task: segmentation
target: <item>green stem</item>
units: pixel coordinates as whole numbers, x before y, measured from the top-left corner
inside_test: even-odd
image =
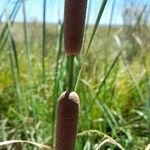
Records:
[[[68,63],[69,63],[68,66],[69,67],[68,70],[69,68],[68,73],[68,91],[72,91],[73,89],[73,79],[74,65],[74,56],[70,55],[72,56],[68,56],[68,60],[69,58]]]

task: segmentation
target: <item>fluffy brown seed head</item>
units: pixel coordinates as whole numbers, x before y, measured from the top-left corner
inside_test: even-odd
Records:
[[[65,50],[67,55],[75,55],[79,54],[79,53],[81,49],[83,36],[84,28],[85,16],[86,14],[87,0],[65,0],[65,6],[64,23],[64,42]]]
[[[58,103],[57,112],[57,116],[56,133],[56,146],[55,150],[74,150],[75,148],[75,143],[77,128],[77,124],[79,109],[79,99],[78,95],[74,92],[63,92],[60,97]]]

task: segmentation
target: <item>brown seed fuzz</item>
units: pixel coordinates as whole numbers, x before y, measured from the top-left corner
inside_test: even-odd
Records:
[[[79,99],[78,95],[74,92],[63,92],[60,97],[58,102],[57,111],[57,116],[56,133],[56,149],[54,150],[74,150],[75,148],[75,142],[77,130],[77,125],[79,109]]]
[[[80,50],[81,50],[83,34],[84,30],[85,16],[86,14],[87,0],[65,0],[65,7],[64,24],[64,42],[65,50],[67,55],[75,55],[79,54]]]

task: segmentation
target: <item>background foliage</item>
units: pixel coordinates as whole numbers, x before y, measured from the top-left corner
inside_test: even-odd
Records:
[[[124,20],[124,24],[120,26],[113,26],[111,23],[113,15],[113,6],[112,6],[110,22],[108,26],[98,26],[102,14],[107,0],[104,0],[100,8],[95,25],[89,25],[87,20],[83,42],[82,53],[75,60],[75,64],[74,81],[75,89],[79,95],[81,100],[79,121],[76,148],[81,149],[88,150],[96,148],[108,135],[123,146],[126,149],[135,150],[142,150],[150,143],[150,91],[150,67],[150,43],[150,29],[148,20],[147,5],[137,7],[136,2],[131,5],[125,5],[123,16]],[[63,39],[63,24],[60,20],[57,24],[47,24],[44,19],[46,11],[46,1],[43,0],[43,23],[36,22],[28,23],[26,21],[27,14],[24,1],[16,3],[10,15],[6,10],[1,15],[7,15],[7,21],[0,23],[0,115],[0,141],[16,139],[30,140],[49,145],[53,147],[55,134],[55,119],[56,103],[59,96],[65,89],[66,72],[67,68],[66,64],[67,60],[64,54]],[[15,17],[19,9],[23,10],[24,23],[19,23],[15,22]],[[100,149],[116,149],[116,146],[112,146],[110,143],[105,145]],[[19,149],[21,145],[14,145]],[[34,148],[27,146],[28,150]]]

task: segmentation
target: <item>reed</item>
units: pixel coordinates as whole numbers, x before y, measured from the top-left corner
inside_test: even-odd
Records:
[[[80,20],[84,21],[78,13],[84,10],[80,5],[87,1],[71,0],[66,0],[65,13],[67,12],[68,7],[76,7],[65,15],[65,24],[60,21],[56,24],[50,24],[47,21],[58,15],[54,13],[55,3],[45,0],[40,4],[43,8],[41,14],[43,19],[42,23],[36,22],[28,23],[28,18],[31,14],[27,12],[28,6],[27,2],[18,0],[14,2],[10,0],[5,0],[6,8],[0,12],[0,49],[0,141],[0,149],[31,149],[46,148],[30,141],[44,143],[48,143],[53,148],[60,149],[75,149],[79,150],[86,149],[119,149],[119,143],[126,149],[145,149],[150,140],[150,109],[150,74],[149,69],[150,61],[149,40],[149,30],[147,13],[148,9],[144,4],[134,6],[134,1],[132,6],[119,7],[123,5],[114,0],[109,2],[108,0],[96,1],[89,0],[87,12],[86,27],[82,23],[82,29]],[[115,16],[119,15],[120,7],[123,13],[126,9],[126,22],[120,26],[114,26],[115,20]],[[69,97],[76,90],[82,101],[79,109],[79,103],[74,103],[74,98]],[[24,23],[14,23],[18,15],[23,15]],[[100,24],[102,18],[109,22],[108,26],[101,26]],[[95,24],[88,26],[88,20],[95,16]],[[63,50],[63,45],[64,25],[65,28],[65,56]],[[6,141],[10,139],[21,139],[18,141]],[[128,26],[128,19],[132,19],[130,26]],[[46,16],[53,10],[48,20]],[[137,12],[135,18],[131,13]],[[65,91],[60,97],[58,102],[59,94]],[[59,3],[61,13],[62,3]],[[73,20],[66,22],[69,17]],[[23,13],[19,10],[24,7]],[[128,61],[130,56],[132,56],[132,60]],[[1,20],[1,15],[6,21]],[[80,117],[77,115],[80,111]],[[57,129],[55,130],[57,120]],[[27,6],[25,10],[25,2]],[[79,55],[81,51],[83,55]],[[9,144],[7,147],[3,146]],[[132,22],[135,22],[135,26]],[[79,133],[77,134],[77,128]]]
[[[74,92],[72,92],[74,88],[73,89],[74,71],[74,56],[78,55],[81,51],[84,28],[85,17],[87,4],[87,0],[66,0],[65,2],[64,25],[64,45],[66,54],[68,57],[68,88],[66,92],[63,92],[59,99],[58,103],[57,112],[56,136],[56,150],[74,150],[75,148],[75,144],[77,128],[77,124],[79,111],[79,99],[78,95]]]

